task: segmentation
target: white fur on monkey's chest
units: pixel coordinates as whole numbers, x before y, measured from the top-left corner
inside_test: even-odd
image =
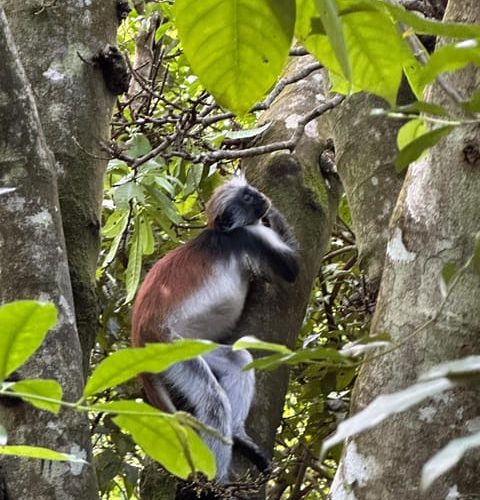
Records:
[[[171,312],[167,325],[172,334],[184,337],[209,339],[215,341],[221,341],[223,336],[228,336],[241,315],[248,290],[248,277],[237,259],[233,259],[227,262],[216,264],[213,268],[210,275],[199,289],[191,295],[178,307]]]

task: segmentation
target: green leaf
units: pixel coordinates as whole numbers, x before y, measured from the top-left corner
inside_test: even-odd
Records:
[[[125,299],[125,303],[129,302],[134,298],[140,281],[142,266],[142,257],[144,244],[143,243],[143,235],[140,229],[140,225],[138,222],[138,217],[135,218],[136,222],[129,250],[129,256],[125,279],[127,294]]]
[[[387,8],[391,14],[396,20],[404,23],[412,27],[417,33],[428,34],[439,36],[444,36],[450,38],[476,38],[480,37],[480,26],[471,24],[452,23],[441,21],[437,21],[421,17],[411,12],[406,10],[402,7],[383,2],[377,0],[376,4]]]
[[[318,13],[320,14],[323,26],[328,37],[333,50],[342,70],[343,76],[349,81],[351,81],[351,69],[345,40],[343,32],[342,24],[338,15],[336,0],[315,0]]]
[[[412,119],[404,124],[399,130],[397,137],[397,145],[399,150],[404,148],[414,140],[428,132],[428,130],[423,120],[419,119]]]
[[[113,159],[108,162],[107,169],[107,173],[112,174],[118,174],[123,176],[128,174],[130,171],[129,167],[124,161],[117,159]]]
[[[469,100],[462,103],[462,107],[467,111],[476,113],[480,112],[480,91],[476,91],[471,97]]]
[[[246,349],[252,349],[272,351],[281,353],[286,354],[291,354],[292,352],[289,348],[281,344],[273,343],[262,341],[252,336],[245,336],[236,341],[232,346],[233,350]]]
[[[427,490],[435,480],[455,466],[467,452],[474,448],[480,447],[480,432],[467,436],[451,440],[444,448],[427,461],[424,465],[422,470],[421,487],[423,491]]]
[[[119,233],[123,233],[124,230],[128,221],[129,210],[121,210],[119,209],[112,212],[108,218],[105,225],[102,230],[103,236],[107,238],[112,238],[119,234]]]
[[[341,368],[336,374],[336,388],[335,386],[336,391],[341,391],[347,387],[352,381],[356,374],[356,370],[353,368]]]
[[[42,343],[49,329],[55,325],[57,320],[57,309],[52,303],[43,303],[35,301],[24,300],[6,304],[0,307],[0,380],[3,380],[15,370],[26,362]]]
[[[354,90],[364,90],[383,97],[391,104],[395,103],[404,65],[411,60],[411,54],[398,32],[389,15],[382,9],[377,9],[364,2],[357,2],[350,0],[339,0],[337,3],[351,67],[351,80]],[[335,52],[328,38],[324,32],[323,25],[316,22],[312,11],[311,0],[297,0],[298,10],[300,18],[296,28],[296,34],[310,52],[335,75],[342,75],[342,69],[336,58]]]
[[[127,228],[129,220],[128,211],[125,211],[118,224],[115,225],[115,231],[117,232],[112,242],[111,243],[109,251],[104,260],[101,267],[101,270],[105,269],[113,260],[117,254],[118,248],[120,244],[123,239],[124,233]],[[122,213],[120,210],[117,211]],[[113,227],[112,230],[113,233]]]
[[[161,191],[152,186],[147,186],[146,189],[150,196],[152,196],[160,211],[162,215],[166,216],[169,220],[175,224],[181,224],[183,221],[177,212],[175,206],[174,202],[169,198]]]
[[[139,230],[143,233],[141,238],[143,242],[143,255],[151,255],[154,251],[155,245],[153,233],[150,221],[148,215],[144,212],[139,218],[140,226]]]
[[[150,152],[152,148],[148,139],[144,134],[138,133],[132,135],[130,139],[125,143],[128,147],[127,153],[130,157],[134,158],[138,158]]]
[[[301,349],[295,352],[288,360],[288,364],[296,364],[304,362],[314,361],[325,360],[335,363],[346,364],[350,364],[350,361],[345,358],[337,349],[328,348],[320,346],[320,347]]]
[[[201,472],[211,479],[215,474],[215,461],[213,455],[197,434],[190,428],[179,423],[176,416],[160,412],[146,403],[134,401],[119,401],[106,404],[100,406],[111,411],[131,411],[132,415],[124,414],[119,414],[112,419],[121,429],[129,433],[137,444],[151,457],[164,466],[168,471],[177,476],[186,480],[191,473],[197,471]]]
[[[66,461],[86,464],[86,461],[74,455],[59,452],[46,448],[42,447],[18,445],[9,445],[7,446],[0,446],[0,454],[15,456],[57,461]]]
[[[125,211],[129,209],[129,201],[135,199],[144,204],[145,198],[142,188],[138,185],[136,181],[132,180],[118,186],[112,189],[112,196],[116,207]]]
[[[349,357],[356,357],[362,354],[381,348],[386,348],[391,346],[391,341],[387,340],[378,340],[376,341],[370,340],[363,342],[359,341],[353,342],[347,344],[339,351],[338,351],[341,355]]]
[[[416,101],[412,103],[407,105],[397,107],[395,111],[402,113],[425,113],[430,115],[443,116],[443,117],[448,116],[448,112],[440,105],[423,101]]]
[[[224,133],[224,137],[230,139],[236,140],[247,139],[255,137],[261,134],[270,128],[272,122],[268,122],[261,126],[248,129],[236,130],[229,130]]]
[[[170,343],[149,344],[145,347],[125,349],[115,352],[101,362],[95,369],[87,381],[84,391],[84,396],[86,397],[122,383],[129,379],[134,377],[143,372],[161,372],[177,362],[187,360],[215,349],[216,345],[210,342],[199,340],[181,340]]]
[[[44,379],[33,379],[31,380],[22,380],[9,386],[9,390],[18,394],[24,400],[30,403],[34,406],[41,409],[49,411],[56,414],[61,408],[60,402],[52,401],[51,400],[61,401],[63,392],[62,388],[58,382],[54,380]],[[30,398],[26,394],[47,399],[45,400],[34,398]]]
[[[270,356],[266,356],[256,359],[247,365],[244,369],[256,369],[266,371],[270,371],[275,369],[285,364],[291,354],[287,355],[281,353],[276,353]]]
[[[412,91],[417,99],[420,100],[423,98],[425,88],[420,82],[420,77],[421,71],[423,67],[421,63],[413,56],[412,52],[410,57],[404,62],[403,71],[405,76]]]
[[[465,377],[478,375],[480,372],[480,356],[470,356],[464,358],[439,364],[420,377],[420,380],[431,380],[442,377],[445,377],[453,379],[461,379]]]
[[[212,93],[218,103],[241,115],[247,112],[273,85],[285,62],[291,45],[295,20],[295,0],[177,0],[175,4],[176,10],[176,24],[185,55],[204,86]]]
[[[456,127],[450,125],[437,128],[422,135],[408,144],[404,149],[400,150],[396,160],[395,159],[395,164],[397,171],[402,171],[411,163],[420,157],[423,152],[437,144],[441,139]]]
[[[473,63],[480,66],[480,47],[450,46],[444,46],[435,51],[431,56],[426,64],[422,69],[420,73],[420,84],[426,85],[434,80],[439,74],[446,72],[451,72],[460,69],[469,64]]]
[[[392,394],[382,395],[376,398],[364,409],[352,417],[340,423],[336,431],[332,436],[325,440],[322,446],[322,456],[324,456],[327,450],[346,439],[360,433],[377,425],[393,414],[399,413],[408,409],[425,399],[436,394],[455,387],[456,383],[446,378],[441,378],[419,383],[413,385],[404,390]]]

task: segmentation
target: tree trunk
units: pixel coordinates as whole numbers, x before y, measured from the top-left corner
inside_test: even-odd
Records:
[[[300,248],[302,262],[300,275],[294,285],[254,283],[236,332],[239,337],[248,335],[293,347],[303,320],[313,281],[317,275],[324,252],[328,244],[341,192],[340,182],[335,174],[322,175],[320,158],[323,152],[331,147],[326,132],[326,118],[322,116],[308,125],[302,139],[293,154],[279,152],[245,160],[243,164],[249,181],[270,197],[275,205],[285,216],[294,229]],[[320,104],[324,98],[320,84],[324,77],[323,72],[317,71],[299,82],[286,87],[262,118],[261,122],[271,122],[269,129],[263,134],[259,145],[290,139],[296,128],[298,120]],[[256,397],[249,418],[248,432],[270,456],[274,445],[276,430],[280,422],[288,380],[287,368],[271,372],[257,372]],[[159,490],[157,478],[158,467],[149,467],[143,474],[141,498],[145,500],[165,500],[175,497]],[[284,74],[285,78],[297,74],[316,61],[308,56],[293,58]],[[253,465],[241,457],[234,456],[234,474],[240,476]],[[249,498],[264,498],[264,494],[260,494]]]
[[[98,326],[98,307],[95,290],[95,274],[99,248],[100,209],[103,196],[103,176],[107,161],[99,143],[109,138],[109,126],[114,97],[107,89],[100,69],[88,62],[109,43],[114,44],[118,25],[114,0],[64,0],[55,2],[35,0],[0,0],[4,8],[28,78],[33,89],[47,143],[55,157],[64,232],[66,241],[70,274],[74,298],[76,320],[83,352],[84,369],[87,370],[90,351],[93,346]]]
[[[312,286],[328,244],[336,216],[341,190],[340,183],[336,175],[327,175],[327,181],[321,171],[321,154],[331,147],[325,115],[309,123],[301,140],[293,154],[277,153],[250,159],[244,162],[250,182],[268,195],[293,227],[300,249],[302,263],[300,276],[293,286],[277,285],[273,287],[262,282],[255,285],[249,297],[238,331],[239,336],[252,335],[267,341],[279,343],[293,347],[301,327]],[[325,97],[321,92],[321,84],[326,74],[319,70],[297,83],[287,86],[263,116],[260,122],[271,122],[271,126],[262,137],[261,145],[289,139],[294,131],[298,120],[320,104]],[[257,372],[257,387],[255,403],[250,415],[251,433],[268,453],[272,453],[277,428],[280,422],[288,383],[287,368],[269,372]],[[293,58],[283,75],[289,77],[316,61],[309,56]]]
[[[405,176],[396,172],[393,163],[397,154],[396,137],[402,122],[383,117],[370,115],[374,108],[388,107],[380,98],[362,93],[350,97],[331,113],[330,122],[335,145],[337,169],[345,190],[352,216],[352,223],[359,254],[359,265],[367,276],[373,293],[378,290],[383,268],[386,245],[388,238],[388,224]]]
[[[83,385],[80,345],[78,339],[59,205],[54,158],[48,148],[41,127],[32,91],[22,67],[3,9],[0,6],[0,58],[2,65],[0,76],[0,181],[2,186],[13,187],[15,191],[2,195],[0,202],[0,217],[2,221],[0,236],[0,258],[1,268],[0,299],[2,303],[23,298],[54,302],[59,310],[59,321],[35,356],[20,372],[21,378],[54,378],[63,386],[65,400],[74,401],[80,397]],[[10,499],[92,499],[98,496],[94,471],[91,466],[39,460],[1,457],[2,474]],[[88,423],[85,416],[64,409],[57,415],[35,409],[27,403],[19,403],[14,407],[0,406],[0,420],[7,430],[10,444],[20,444],[44,446],[91,460]]]
[[[391,229],[383,278],[372,328],[373,332],[389,332],[395,342],[407,341],[390,354],[376,359],[364,366],[358,378],[353,401],[353,411],[359,411],[377,395],[402,389],[414,382],[418,375],[437,363],[478,353],[480,348],[478,310],[480,306],[480,282],[478,273],[471,267],[463,274],[446,300],[440,285],[442,268],[448,262],[455,262],[460,268],[472,254],[476,235],[480,229],[480,180],[478,166],[465,151],[479,150],[480,136],[478,126],[466,125],[458,128],[420,160],[410,167],[391,221]],[[389,419],[383,424],[349,441],[332,489],[332,500],[349,499],[415,499],[420,498],[419,483],[421,469],[426,460],[453,438],[463,436],[478,429],[480,390],[474,387],[464,387],[431,399],[419,407]],[[474,497],[480,490],[478,467],[480,454],[471,452],[459,465],[436,481],[426,496],[433,499]],[[452,0],[447,8],[446,19],[472,23],[480,22],[480,4],[475,0]],[[468,96],[477,89],[480,81],[480,70],[471,67],[450,76],[448,82],[462,95]],[[451,105],[440,89],[432,88],[429,99],[445,106]],[[410,338],[405,337],[426,325]]]

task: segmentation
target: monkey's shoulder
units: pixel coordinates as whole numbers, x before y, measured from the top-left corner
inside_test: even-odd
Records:
[[[196,238],[188,244],[191,250],[206,254],[216,259],[224,259],[229,260],[230,258],[241,257],[246,254],[252,257],[259,257],[265,253],[265,246],[270,245],[268,238],[264,237],[263,232],[255,229],[258,226],[247,226],[245,227],[239,227],[227,232],[210,229],[205,230]],[[273,231],[264,227],[272,239],[278,240],[278,245],[281,246],[280,240]]]

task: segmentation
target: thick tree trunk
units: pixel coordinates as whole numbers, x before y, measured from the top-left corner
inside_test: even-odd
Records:
[[[386,245],[388,238],[388,224],[405,176],[396,172],[393,163],[397,154],[396,137],[402,123],[385,117],[372,116],[371,111],[375,108],[382,108],[388,106],[381,99],[371,95],[360,93],[350,97],[331,113],[331,128],[335,145],[337,169],[343,184],[352,215],[352,222],[359,254],[359,265],[368,277],[373,292],[377,291],[382,274]]]
[[[84,368],[88,369],[89,354],[95,339],[98,323],[98,308],[95,291],[95,274],[99,248],[100,208],[102,200],[103,176],[107,161],[99,143],[109,137],[109,125],[114,98],[105,86],[100,69],[86,62],[101,51],[107,43],[114,44],[118,22],[116,17],[115,0],[64,0],[55,2],[34,0],[0,0],[4,8],[28,78],[33,89],[47,143],[55,157],[63,224],[67,248],[70,274],[74,298],[76,319],[84,357]]]
[[[465,152],[479,149],[480,137],[478,126],[468,125],[457,129],[430,152],[428,156],[410,167],[392,219],[385,266],[373,327],[373,332],[389,332],[396,342],[400,342],[429,320],[425,327],[390,354],[365,365],[358,379],[353,402],[353,411],[359,411],[377,395],[403,389],[412,383],[418,375],[437,363],[478,353],[480,348],[478,310],[480,306],[480,281],[478,273],[472,267],[460,278],[446,300],[440,285],[442,268],[448,262],[455,262],[460,268],[472,254],[476,235],[480,229],[480,178],[478,167]],[[426,460],[453,438],[463,436],[478,429],[480,390],[474,387],[464,388],[431,399],[419,407],[387,420],[384,424],[349,441],[332,490],[332,499],[411,500],[420,498],[419,483],[421,469]],[[478,467],[480,453],[471,453],[454,469],[437,480],[426,496],[433,499],[474,497],[480,490]],[[480,5],[477,0],[451,0],[446,15],[446,19],[474,23],[480,22]],[[480,72],[472,67],[449,77],[449,84],[462,95],[470,95],[480,84]],[[435,87],[428,97],[446,107],[450,104],[442,92]]]
[[[22,378],[54,378],[63,386],[65,400],[76,401],[81,394],[83,383],[80,345],[78,339],[59,205],[54,158],[45,141],[31,89],[26,78],[3,11],[0,6],[0,58],[2,65],[0,76],[0,185],[15,188],[14,192],[2,195],[0,202],[0,303],[19,299],[35,299],[54,302],[59,310],[59,322],[51,332],[37,354],[19,373]],[[38,460],[0,457],[1,471],[11,500],[91,499],[97,497],[95,474],[92,466]],[[57,415],[35,409],[27,403],[20,403],[14,407],[0,406],[0,421],[7,430],[10,444],[38,445],[73,454],[91,461],[88,424],[85,415],[63,410]]]
[[[336,214],[341,191],[340,183],[336,175],[327,175],[327,182],[321,171],[321,154],[332,146],[328,132],[326,115],[309,123],[302,138],[293,154],[277,153],[250,159],[244,162],[249,180],[269,196],[293,227],[300,247],[302,262],[300,277],[293,286],[271,286],[262,282],[256,285],[249,297],[239,330],[239,335],[251,335],[269,341],[293,347],[302,323],[314,279],[318,273],[324,253],[327,248]],[[321,91],[324,72],[319,70],[297,83],[286,87],[270,108],[261,118],[261,122],[271,122],[271,126],[262,137],[261,145],[289,139],[295,130],[297,122],[325,99]],[[280,422],[288,380],[287,369],[270,372],[257,372],[257,391],[254,406],[250,415],[251,433],[268,453],[272,452],[277,428]],[[296,74],[315,61],[309,56],[293,58],[283,75],[288,77]]]

